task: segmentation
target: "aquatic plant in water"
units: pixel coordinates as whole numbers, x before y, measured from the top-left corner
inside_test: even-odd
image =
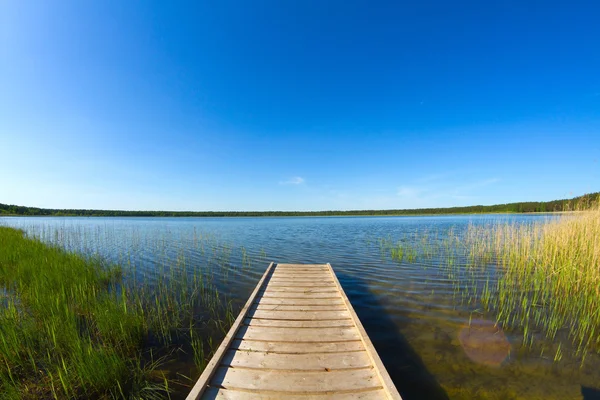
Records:
[[[110,229],[91,231],[79,228],[48,229],[42,226],[34,236],[50,238],[54,245],[48,245],[38,239],[25,237],[22,231],[0,226],[0,392],[4,398],[48,398],[99,397],[164,398],[181,382],[181,376],[172,377],[160,369],[162,364],[190,351],[199,373],[214,349],[213,336],[224,335],[233,321],[234,307],[216,288],[211,273],[191,266],[185,251],[167,248],[166,240],[153,242],[156,273],[147,276],[136,268],[150,245],[146,239],[132,231],[130,252],[120,256],[120,265],[109,262],[93,252],[94,246],[105,246],[113,240]],[[211,237],[198,237],[194,231],[194,243],[205,250],[210,249],[211,263],[227,269],[230,246],[222,246]],[[78,250],[78,254],[67,252],[65,249]]]
[[[560,361],[565,350],[560,341],[568,339],[574,347],[574,355],[580,357],[582,364],[589,351],[600,352],[600,206],[592,205],[583,210],[549,217],[543,221],[527,223],[505,223],[493,222],[486,225],[470,224],[463,233],[452,229],[439,234],[424,233],[415,237],[394,242],[389,238],[379,240],[381,251],[397,262],[415,262],[425,259],[436,258],[441,266],[441,272],[452,280],[456,299],[461,302],[481,306],[495,316],[498,326],[522,332],[524,346],[531,348],[537,336],[542,335],[556,343],[551,356],[556,361]]]

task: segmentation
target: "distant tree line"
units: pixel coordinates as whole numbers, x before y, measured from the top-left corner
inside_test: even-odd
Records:
[[[108,210],[60,209],[52,209],[0,204],[0,215],[31,216],[89,216],[100,217],[104,216],[121,217],[267,217],[272,216],[276,217],[293,216],[375,216],[425,215],[446,214],[498,213],[559,212],[585,208],[597,203],[600,198],[600,191],[569,199],[557,200],[545,202],[522,202],[484,206],[480,205],[462,207],[407,209],[373,210],[327,211],[130,211]]]

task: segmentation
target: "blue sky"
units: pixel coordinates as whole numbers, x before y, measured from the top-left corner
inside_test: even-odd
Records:
[[[600,5],[594,2],[511,2],[227,1],[184,2],[84,1],[39,1],[7,0],[0,3],[0,203],[59,208],[202,210],[302,210],[436,207],[564,198],[600,190],[600,23]]]

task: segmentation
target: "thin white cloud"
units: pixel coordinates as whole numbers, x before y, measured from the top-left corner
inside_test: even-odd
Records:
[[[500,179],[496,178],[490,178],[483,180],[474,182],[463,185],[455,188],[455,192],[459,192],[470,191],[491,185],[500,181]]]
[[[282,185],[300,185],[305,183],[305,179],[301,177],[297,176],[284,181],[280,181],[279,184]]]
[[[400,201],[399,206],[409,208],[441,207],[458,205],[466,202],[477,201],[481,196],[483,189],[500,181],[497,177],[476,181],[467,182],[459,186],[453,186],[446,183],[439,179],[442,175],[432,175],[423,179],[417,180],[415,185],[404,185],[397,188],[397,197]]]
[[[422,190],[419,188],[411,186],[402,186],[398,188],[397,196],[401,197],[406,198],[416,198]]]

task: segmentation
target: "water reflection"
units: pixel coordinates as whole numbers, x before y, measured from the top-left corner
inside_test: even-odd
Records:
[[[350,301],[354,306],[358,316],[369,335],[382,360],[401,395],[406,400],[423,398],[421,399],[441,400],[448,399],[448,397],[435,378],[428,370],[416,351],[412,347],[401,332],[411,322],[406,320],[401,324],[391,318],[385,308],[380,302],[377,296],[371,293],[367,284],[360,278],[338,272],[338,278]]]
[[[456,288],[441,267],[444,261],[435,257],[414,262],[395,262],[382,253],[377,243],[378,238],[387,238],[396,242],[421,232],[442,234],[452,228],[458,235],[470,224],[487,224],[497,220],[526,222],[546,217],[529,215],[485,216],[297,218],[0,218],[0,224],[15,226],[76,251],[94,253],[112,260],[148,277],[156,279],[165,263],[174,263],[189,270],[198,269],[218,287],[220,293],[231,298],[238,311],[270,262],[331,263],[381,357],[404,399],[508,399],[513,398],[596,399],[600,388],[600,361],[597,355],[589,355],[584,365],[566,355],[558,364],[553,361],[556,344],[540,336],[534,349],[523,345],[521,331],[502,332],[488,322],[476,320],[495,321],[495,317],[456,302]]]

